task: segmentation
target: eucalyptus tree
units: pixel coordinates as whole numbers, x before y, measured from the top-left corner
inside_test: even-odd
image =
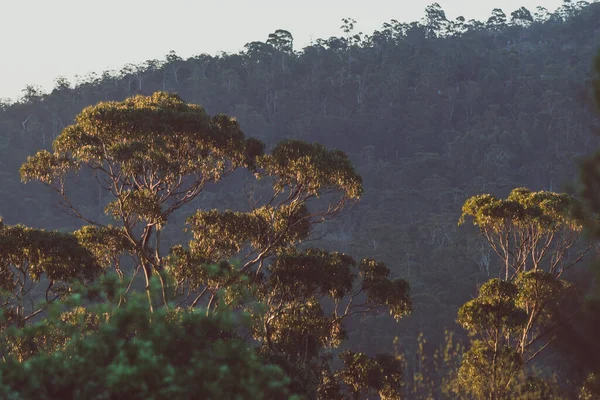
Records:
[[[308,240],[314,225],[339,213],[347,202],[362,194],[362,184],[345,155],[339,151],[327,151],[323,146],[290,140],[279,143],[270,153],[257,158],[257,175],[271,184],[271,195],[261,192],[265,200],[262,206],[255,205],[250,212],[199,210],[188,219],[193,238],[188,247],[174,246],[169,259],[169,272],[186,298],[193,299],[190,305],[204,304],[208,312],[216,311],[220,300],[230,306],[235,306],[240,293],[246,292],[252,300],[239,306],[254,316],[252,336],[261,343],[261,353],[274,360],[284,359],[309,372],[324,391],[330,366],[322,361],[329,349],[338,347],[348,336],[344,323],[350,316],[387,311],[397,320],[412,309],[408,283],[401,279],[392,279],[390,270],[382,263],[367,258],[359,262],[344,254],[300,247],[301,242]],[[263,312],[256,312],[256,300],[263,305]],[[237,266],[227,261],[238,258]],[[323,201],[325,206],[314,207]]]
[[[424,26],[427,30],[427,37],[432,37],[434,38],[440,36],[447,26],[449,22],[444,11],[438,3],[434,3],[426,7],[425,12],[425,17],[423,18]]]
[[[302,387],[317,381],[315,390],[342,390],[335,382],[347,375],[333,374],[328,349],[338,347],[347,337],[345,323],[351,316],[386,311],[396,319],[411,311],[408,282],[393,278],[389,267],[375,260],[365,258],[359,262],[346,255],[303,246],[311,237],[315,225],[335,217],[350,203],[357,201],[363,193],[362,179],[355,171],[346,154],[338,150],[327,150],[322,144],[284,139],[267,154],[261,141],[245,137],[235,119],[224,115],[209,117],[201,107],[183,102],[177,95],[159,92],[149,96],[136,96],[120,102],[106,102],[84,109],[53,143],[54,152],[40,151],[22,164],[21,175],[24,181],[39,180],[58,193],[65,208],[88,225],[76,232],[75,237],[104,269],[114,268],[120,279],[125,279],[120,263],[121,255],[130,254],[135,262],[135,271],[143,270],[151,312],[154,305],[149,284],[153,275],[159,279],[165,305],[193,309],[201,307],[207,315],[231,308],[249,312],[253,320],[247,336],[258,342],[261,356],[305,373]],[[198,196],[207,185],[219,182],[238,168],[248,169],[257,178],[248,195],[250,211],[197,210],[187,220],[192,237],[188,245],[174,245],[167,256],[161,252],[162,233],[175,212]],[[114,225],[91,218],[71,199],[69,190],[73,174],[87,169],[111,199],[104,212],[113,218]],[[392,393],[389,385],[378,380],[368,387]]]
[[[579,208],[579,202],[569,195],[543,191],[535,192],[525,188],[516,188],[504,201],[488,194],[474,196],[466,200],[459,223],[464,223],[466,217],[470,217],[490,246],[502,262],[501,273],[502,279],[495,278],[482,285],[476,298],[468,302],[459,310],[458,321],[474,340],[462,363],[459,376],[465,386],[475,393],[484,393],[491,398],[504,398],[511,395],[511,385],[516,384],[516,375],[523,370],[523,366],[533,360],[554,341],[560,324],[553,317],[569,292],[570,284],[561,277],[565,272],[580,262],[593,246],[580,241],[583,225],[576,212]]]
[[[503,29],[508,25],[506,23],[507,19],[506,15],[500,8],[494,8],[491,15],[487,21],[487,25],[488,29],[497,31]]]
[[[49,304],[66,295],[74,282],[89,283],[102,273],[102,268],[90,251],[81,245],[74,234],[28,228],[21,225],[9,226],[4,224],[0,218],[0,309],[4,315],[4,324],[15,325],[22,327],[30,320],[46,310]]]
[[[299,399],[290,389],[291,380],[279,367],[265,362],[236,334],[236,330],[248,323],[248,318],[225,310],[217,315],[206,316],[198,310],[156,310],[153,314],[144,304],[143,294],[138,294],[122,307],[117,307],[109,302],[84,307],[74,298],[51,307],[49,319],[35,323],[25,329],[6,331],[0,349],[4,356],[0,366],[0,397],[4,399],[115,399],[119,398],[140,399],[192,399],[201,396],[206,398]],[[11,352],[10,343],[37,343],[42,350],[30,355],[24,360]],[[109,284],[91,287],[78,293],[83,298],[96,296],[90,292],[102,293],[110,288]]]
[[[223,115],[210,118],[200,106],[186,104],[176,96],[159,92],[149,97],[137,96],[121,102],[107,102],[86,108],[77,116],[75,124],[66,127],[53,143],[54,152],[43,150],[28,158],[21,168],[22,180],[26,182],[33,180],[41,181],[59,194],[63,206],[80,219],[99,228],[108,228],[106,224],[91,219],[70,199],[68,181],[71,175],[84,168],[92,172],[99,186],[113,198],[106,208],[105,212],[121,223],[117,230],[127,243],[144,273],[147,283],[154,272],[162,273],[164,266],[160,250],[161,230],[174,212],[197,197],[206,185],[220,180],[242,166],[254,168],[253,157],[263,152],[263,145],[256,140],[246,139],[235,120]]]
[[[534,19],[530,11],[526,7],[521,7],[511,13],[511,24],[524,26],[528,26],[534,22]]]
[[[289,57],[293,56],[293,36],[289,31],[281,29],[277,29],[274,33],[269,34],[266,44],[270,45],[278,52],[281,59],[281,72],[287,72],[286,56]]]

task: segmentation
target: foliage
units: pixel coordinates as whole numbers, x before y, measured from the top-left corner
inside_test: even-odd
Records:
[[[68,341],[52,352],[39,352],[22,363],[11,357],[0,365],[0,390],[4,399],[113,399],[126,397],[133,399],[193,399],[200,393],[209,398],[254,398],[258,399],[295,398],[288,389],[290,381],[277,366],[263,364],[247,343],[235,337],[235,329],[243,320],[242,316],[224,310],[217,315],[206,316],[199,310],[168,311],[164,308],[151,313],[140,296],[132,296],[124,306],[117,308],[106,306],[89,307],[85,313],[81,307],[62,314],[59,321],[43,321],[21,331],[11,333],[26,341],[32,337],[69,337]],[[77,331],[83,324],[89,325],[87,331]]]
[[[255,168],[255,157],[263,152],[263,144],[253,139],[246,140],[235,119],[220,115],[210,118],[200,106],[186,104],[176,95],[158,92],[150,96],[134,96],[122,102],[105,102],[84,109],[76,118],[76,123],[67,127],[53,142],[54,152],[41,151],[26,160],[20,171],[23,182],[38,180],[48,185],[61,195],[63,205],[79,218],[101,228],[95,231],[88,229],[87,235],[93,234],[96,246],[101,242],[107,251],[117,254],[129,251],[136,256],[145,273],[147,285],[154,270],[162,273],[163,267],[158,245],[153,249],[149,243],[153,236],[160,241],[160,232],[171,214],[196,197],[208,183],[216,182],[239,167]],[[67,194],[66,181],[68,173],[78,171],[83,167],[89,168],[102,189],[110,194],[113,199],[105,208],[105,213],[119,221],[121,227],[104,226],[85,217]]]
[[[125,303],[138,269],[144,272],[150,312],[160,307],[191,310],[202,307],[207,315],[221,314],[224,307],[248,313],[252,321],[245,339],[257,343],[263,357],[269,357],[281,364],[292,363],[294,372],[319,367],[315,374],[300,373],[300,389],[331,393],[339,388],[325,350],[338,347],[348,338],[345,324],[348,317],[387,311],[397,320],[411,311],[410,288],[405,279],[391,279],[389,268],[381,262],[366,258],[359,264],[348,255],[311,248],[301,249],[299,244],[309,239],[315,226],[338,215],[348,203],[357,201],[363,192],[362,179],[355,171],[347,155],[339,150],[327,150],[323,145],[290,139],[278,143],[267,154],[261,141],[246,138],[235,119],[222,115],[210,118],[201,107],[184,103],[177,95],[158,92],[150,96],[135,96],[120,102],[103,102],[83,110],[76,118],[76,123],[65,128],[53,143],[54,152],[41,151],[22,164],[21,173],[23,181],[37,180],[51,187],[61,196],[63,205],[81,220],[90,224],[75,232],[74,237],[106,269],[112,266],[120,280],[125,280],[121,260],[124,255],[132,255],[131,282],[125,291],[118,293],[118,305]],[[208,184],[215,184],[241,166],[253,173],[257,181],[248,183],[250,211],[197,209],[187,220],[192,239],[187,246],[175,244],[167,257],[162,256],[161,239],[168,238],[166,227],[175,212],[197,198]],[[107,224],[87,218],[73,202],[67,188],[82,167],[96,179],[99,188],[111,197],[104,210],[118,225]],[[155,302],[149,283],[154,272],[158,272],[162,304]],[[20,351],[30,358],[46,345],[33,342],[31,352]],[[376,389],[391,393],[395,389],[378,385]]]
[[[466,217],[470,216],[494,251],[505,263],[505,279],[514,279],[516,275],[530,268],[535,272],[548,262],[548,272],[559,278],[563,272],[579,262],[591,246],[571,260],[565,259],[565,254],[576,242],[583,227],[581,221],[573,214],[578,202],[569,195],[543,191],[535,192],[525,188],[517,188],[512,191],[505,201],[488,194],[473,196],[465,202],[459,224],[463,223]]]
[[[513,379],[515,374],[519,371],[522,361],[519,355],[515,352],[513,348],[506,346],[493,350],[488,346],[478,342],[473,342],[471,347],[464,355],[463,361],[460,368],[458,377],[459,381],[466,391],[478,398],[490,398],[499,399],[510,398],[510,384]]]
[[[1,308],[10,319],[6,321],[20,326],[44,310],[47,304],[68,293],[73,282],[91,283],[103,270],[90,251],[81,245],[74,234],[28,228],[21,225],[9,226],[4,224],[0,218],[0,296]]]
[[[348,386],[355,399],[358,399],[360,393],[368,392],[369,388],[375,389],[379,394],[381,399],[388,400],[400,399],[402,387],[402,361],[389,355],[379,355],[374,358],[369,357],[363,353],[356,353],[349,351],[345,351],[339,356],[344,363],[344,367],[338,374],[342,382]]]
[[[537,356],[556,339],[556,331],[563,323],[552,317],[560,311],[562,298],[569,295],[569,285],[561,277],[565,271],[578,263],[593,245],[582,248],[575,246],[583,227],[581,219],[576,216],[575,211],[580,208],[578,202],[569,195],[543,191],[535,192],[525,188],[519,188],[512,191],[505,201],[488,194],[471,197],[464,204],[460,223],[470,216],[494,251],[503,260],[505,272],[504,280],[492,279],[481,286],[478,297],[468,302],[459,309],[458,321],[473,337],[480,338],[473,341],[462,362],[458,378],[465,390],[478,397],[501,398],[511,398],[517,395],[514,386],[517,382],[516,376],[523,371],[523,367]],[[564,257],[572,247],[576,255],[570,259]]]
[[[409,279],[416,313],[398,325],[389,319],[373,316],[360,321],[347,319],[348,347],[368,353],[388,352],[392,338],[398,334],[410,371],[418,369],[411,353],[411,341],[421,331],[436,345],[443,342],[442,327],[452,327],[457,308],[473,298],[477,286],[495,276],[499,266],[491,248],[470,229],[455,229],[461,203],[474,194],[487,193],[502,199],[513,187],[530,187],[534,191],[562,191],[575,174],[575,161],[598,145],[589,132],[593,117],[580,103],[589,94],[582,84],[588,77],[589,61],[596,50],[597,24],[600,9],[596,3],[569,2],[555,10],[531,9],[534,21],[512,19],[526,14],[494,9],[491,24],[459,17],[452,21],[435,5],[428,7],[422,22],[407,23],[391,20],[371,34],[356,34],[357,21],[346,17],[340,37],[318,39],[300,51],[290,51],[292,35],[282,31],[249,45],[240,54],[196,55],[184,60],[172,52],[164,58],[88,76],[71,83],[60,80],[51,94],[30,86],[22,99],[0,103],[0,189],[2,196],[0,211],[8,223],[72,231],[81,227],[52,208],[55,198],[40,186],[18,184],[17,170],[27,155],[43,149],[50,150],[50,144],[84,107],[103,101],[120,101],[137,94],[148,96],[158,91],[172,91],[190,103],[202,104],[207,113],[234,115],[245,133],[261,139],[271,150],[282,138],[313,142],[344,151],[365,181],[360,203],[347,209],[344,217],[311,227],[311,236],[301,242],[321,238],[310,246],[345,252],[357,260],[366,257],[387,263],[391,276]],[[148,240],[152,247],[158,242],[161,255],[188,240],[179,230],[181,221],[198,210],[245,211],[248,176],[239,171],[217,185],[207,185],[200,195],[172,214],[161,228],[160,240]],[[77,176],[70,175],[69,196],[85,217],[103,225],[121,225],[102,214],[108,202],[115,200],[97,186],[91,172],[83,167]],[[226,282],[242,264],[234,260],[195,268],[199,275],[216,273],[210,285]],[[208,277],[191,277],[182,268],[180,291],[201,290]],[[256,209],[269,202],[266,178],[256,185],[256,197],[265,199]],[[326,200],[323,196],[305,204],[311,213]],[[564,277],[580,274],[580,281],[591,282],[585,272],[573,268]],[[235,279],[253,279],[258,266],[253,267]],[[563,361],[543,360],[549,366],[564,366]],[[138,271],[123,261],[123,273]],[[265,272],[271,261],[266,258],[260,271]]]

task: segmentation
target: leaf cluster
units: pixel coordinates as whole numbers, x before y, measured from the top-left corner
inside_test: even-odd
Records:
[[[389,279],[390,270],[384,263],[370,259],[363,259],[359,265],[359,269],[362,280],[362,287],[366,294],[369,301],[375,304],[381,305],[387,308],[392,316],[397,320],[412,310],[412,302],[409,297],[410,289],[408,282],[402,279]]]
[[[519,289],[514,283],[503,281],[499,279],[492,279],[481,286],[478,297],[466,303],[459,309],[457,322],[468,331],[470,335],[486,335],[490,342],[496,339],[498,332],[512,332],[520,328],[525,324],[527,316],[526,312],[516,305]]]
[[[340,359],[344,362],[344,367],[339,371],[336,374],[343,383],[349,387],[351,393],[357,398],[360,393],[367,393],[371,389],[375,390],[383,400],[394,400],[402,398],[403,378],[403,363],[401,359],[387,354],[379,354],[372,358],[363,353],[358,353],[347,350],[340,354]]]
[[[69,282],[75,280],[90,282],[101,274],[101,268],[96,259],[91,252],[80,244],[74,234],[30,228],[19,225],[9,226],[4,224],[0,221],[0,283],[3,290],[13,291],[15,283],[11,266],[26,273],[36,283],[44,276],[52,282]]]
[[[335,190],[341,191],[347,199],[357,199],[361,196],[363,191],[361,178],[355,171],[346,154],[339,150],[328,150],[322,145],[318,143],[308,143],[297,140],[285,140],[278,143],[271,152],[258,158],[258,164],[264,172],[260,174],[275,177],[273,188],[275,192],[279,192],[288,187],[294,190],[305,192],[307,196],[317,196],[324,192]]]
[[[526,227],[533,225],[544,231],[552,231],[564,226],[576,230],[581,229],[581,222],[575,216],[573,212],[576,208],[578,203],[574,198],[564,193],[557,193],[545,191],[534,192],[526,188],[517,188],[512,190],[506,200],[499,199],[489,194],[477,195],[466,200],[463,206],[459,224],[464,223],[466,217],[472,217],[473,223],[483,229],[490,229],[495,232],[504,232],[509,226]]]
[[[63,327],[87,324],[86,334],[75,334],[60,347],[51,352],[39,352],[22,363],[10,356],[0,367],[0,395],[8,399],[113,399],[126,397],[133,399],[193,399],[200,393],[207,398],[254,398],[259,399],[294,398],[288,388],[289,380],[278,367],[264,364],[247,344],[236,338],[235,329],[240,320],[233,313],[224,311],[218,315],[206,316],[198,311],[184,311],[170,312],[163,309],[150,313],[141,296],[131,298],[123,307],[110,310],[109,318],[103,317],[107,307],[93,307],[87,310],[77,308],[61,317],[61,324],[52,324],[59,337]],[[32,335],[49,331],[43,322],[27,330],[15,333],[26,341]]]

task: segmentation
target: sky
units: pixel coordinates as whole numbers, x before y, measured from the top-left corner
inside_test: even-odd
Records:
[[[341,35],[341,18],[348,17],[356,19],[356,31],[370,34],[392,18],[405,23],[423,18],[425,7],[436,0],[304,0],[300,1],[280,0],[84,0],[0,0],[0,98],[18,99],[25,85],[37,85],[47,92],[53,89],[55,78],[62,76],[73,82],[78,74],[83,77],[92,72],[101,73],[106,70],[119,70],[127,63],[138,64],[150,59],[162,59],[171,49],[184,58],[203,53],[214,55],[219,52],[238,53],[247,42],[266,41],[268,35],[278,29],[284,29],[293,33],[295,50],[300,50],[315,39]],[[539,5],[553,11],[562,4],[563,0],[437,0],[450,20],[462,15],[467,19],[487,20],[493,8],[501,8],[507,15],[524,5],[533,13]]]

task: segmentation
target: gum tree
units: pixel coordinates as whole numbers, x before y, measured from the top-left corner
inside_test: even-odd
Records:
[[[583,228],[581,220],[577,215],[578,202],[570,195],[544,191],[534,192],[525,188],[516,188],[503,200],[487,194],[470,197],[464,204],[459,225],[469,216],[502,262],[501,273],[502,279],[493,279],[482,285],[476,298],[468,302],[459,310],[458,321],[474,339],[471,349],[467,352],[459,372],[459,379],[476,394],[491,398],[503,398],[510,395],[511,385],[515,386],[517,374],[555,340],[560,324],[552,317],[564,304],[569,295],[570,286],[562,277],[565,272],[580,262],[593,246],[579,240]]]
[[[200,395],[211,398],[298,399],[289,388],[290,380],[279,367],[263,362],[243,340],[236,336],[236,328],[249,322],[244,316],[227,311],[214,315],[206,316],[198,310],[175,310],[157,309],[153,313],[145,306],[142,294],[136,294],[123,307],[114,307],[110,304],[98,304],[84,308],[74,299],[61,303],[61,307],[52,307],[50,320],[33,324],[25,329],[8,332],[10,342],[43,342],[45,349],[23,360],[8,355],[0,365],[0,396],[5,399],[105,399],[109,398],[154,399],[192,399]],[[0,352],[5,349],[5,340],[0,346]],[[60,312],[66,305],[70,311]],[[84,290],[83,297],[89,297]]]
[[[107,271],[111,266],[122,279],[120,256],[128,252],[144,274],[152,310],[149,282],[154,275],[160,280],[165,305],[191,309],[202,308],[207,315],[217,314],[226,308],[250,313],[252,323],[245,337],[259,344],[257,351],[265,360],[279,365],[297,380],[297,389],[306,393],[342,393],[347,374],[335,373],[331,367],[332,355],[328,349],[337,347],[347,336],[345,321],[356,314],[388,312],[397,320],[412,309],[408,282],[392,278],[388,266],[375,260],[364,259],[359,262],[344,254],[306,247],[315,225],[335,217],[350,203],[357,201],[363,192],[362,181],[343,152],[328,149],[317,143],[289,140],[280,142],[267,154],[261,142],[244,136],[235,119],[222,115],[209,117],[201,107],[184,103],[178,96],[160,92],[148,97],[136,96],[121,102],[106,102],[84,109],[53,143],[54,152],[40,151],[21,167],[23,181],[38,180],[53,188],[60,196],[63,205],[73,214],[89,224],[76,232],[76,237]],[[256,178],[248,194],[249,211],[198,210],[187,219],[191,239],[189,243],[172,246],[167,256],[160,253],[161,234],[175,211],[196,198],[209,183],[216,183],[240,167],[249,170]],[[112,200],[104,211],[116,221],[111,225],[89,218],[72,199],[69,190],[72,174],[88,169]],[[391,360],[381,355],[377,360],[362,355],[346,367],[384,365],[396,375],[402,373]],[[382,377],[359,390],[373,389],[392,397],[398,388]]]
[[[161,231],[174,212],[197,197],[208,183],[217,182],[240,167],[254,168],[254,157],[262,153],[263,145],[256,140],[246,139],[235,120],[223,115],[209,117],[201,107],[183,102],[178,96],[159,92],[149,96],[135,96],[120,102],[106,102],[85,108],[77,117],[74,124],[66,127],[53,143],[54,153],[43,150],[28,159],[20,169],[23,182],[35,180],[45,183],[60,195],[62,205],[75,216],[93,226],[104,230],[107,226],[88,217],[69,195],[69,177],[83,169],[90,171],[101,188],[111,196],[112,200],[104,211],[120,223],[117,229],[136,259],[137,266],[143,270],[147,285],[154,272],[162,273],[164,268],[160,247]],[[125,252],[125,248],[113,250]]]
[[[30,320],[45,310],[49,304],[69,293],[72,284],[76,282],[89,283],[99,276],[103,270],[91,252],[80,244],[74,234],[28,228],[21,225],[9,226],[4,224],[0,217],[0,309],[4,314],[7,323],[22,327]]]

